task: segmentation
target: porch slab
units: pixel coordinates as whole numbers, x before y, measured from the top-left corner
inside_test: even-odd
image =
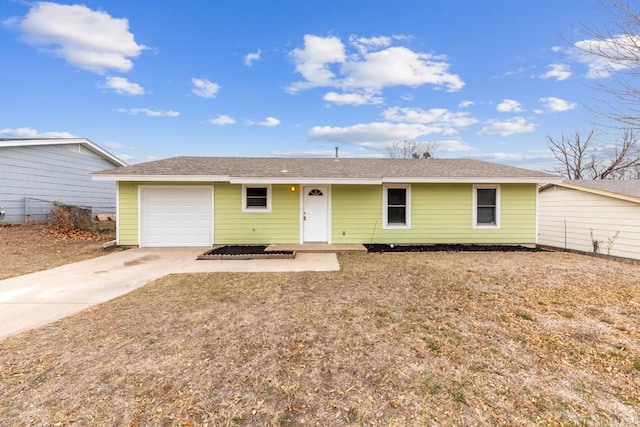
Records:
[[[281,244],[273,244],[266,247],[265,252],[276,251],[293,251],[297,253],[305,252],[318,253],[332,253],[346,251],[365,251],[367,250],[365,246],[361,244],[317,244],[312,244],[293,245]]]

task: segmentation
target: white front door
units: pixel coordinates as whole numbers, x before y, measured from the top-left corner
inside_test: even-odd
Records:
[[[327,243],[329,232],[328,222],[329,212],[329,190],[327,186],[303,186],[303,242],[320,242]]]

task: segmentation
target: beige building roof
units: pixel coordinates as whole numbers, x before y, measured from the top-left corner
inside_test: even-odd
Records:
[[[239,157],[177,157],[149,162],[93,173],[94,179],[123,181],[136,180],[150,181],[162,179],[170,181],[222,181],[236,183],[292,183],[296,182],[337,183],[429,182],[561,182],[561,177],[546,173],[504,165],[468,159],[402,159],[380,158],[264,158]]]
[[[555,184],[563,187],[602,195],[636,202],[640,202],[640,180],[566,180],[560,183]]]

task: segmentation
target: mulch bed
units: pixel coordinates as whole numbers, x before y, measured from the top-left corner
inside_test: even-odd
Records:
[[[365,246],[369,252],[487,252],[491,251],[502,252],[539,252],[544,250],[538,248],[534,248],[516,245],[490,245],[458,244],[445,244],[417,245],[370,244]]]
[[[545,250],[536,247],[535,248],[516,245],[486,245],[462,244],[396,245],[390,244],[367,244],[365,246],[369,252],[381,253],[386,252],[496,252],[540,252]],[[267,245],[229,245],[212,249],[200,255],[197,259],[202,260],[239,259],[252,259],[295,258],[295,251],[266,251]]]
[[[229,245],[212,249],[202,254],[197,257],[198,260],[231,260],[266,259],[290,259],[295,258],[295,251],[266,251],[267,245]]]

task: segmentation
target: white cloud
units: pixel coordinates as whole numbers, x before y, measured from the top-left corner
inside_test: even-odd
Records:
[[[191,81],[193,86],[192,91],[196,96],[207,98],[211,98],[215,97],[217,93],[221,88],[218,84],[210,81],[206,79],[198,78],[192,78]]]
[[[214,118],[208,120],[207,123],[217,125],[224,125],[235,124],[236,122],[233,118],[227,115],[219,115],[218,117]]]
[[[254,62],[260,60],[261,56],[261,51],[260,49],[256,52],[247,54],[244,59],[244,65],[248,66],[252,66]]]
[[[294,83],[290,86],[290,90],[295,91],[302,90],[313,87],[331,86],[338,85],[334,79],[335,75],[329,68],[329,64],[342,63],[346,60],[345,47],[338,37],[327,37],[325,38],[312,35],[304,35],[304,49],[295,49],[290,53],[296,64],[296,71],[300,73],[307,81]]]
[[[588,69],[587,78],[591,79],[608,78],[612,73],[622,70],[626,70],[637,67],[637,62],[632,60],[628,61],[613,61],[607,58],[607,56],[618,57],[625,54],[626,50],[634,52],[640,44],[640,36],[632,35],[622,35],[611,38],[602,40],[584,40],[576,42],[572,51],[573,56],[579,61],[587,65]]]
[[[65,5],[48,2],[35,2],[24,18],[15,18],[4,22],[20,31],[26,43],[49,51],[73,66],[99,74],[112,70],[123,72],[129,71],[133,66],[131,59],[137,57],[146,47],[135,42],[134,36],[129,30],[129,20],[114,18],[104,11],[94,11],[83,5]]]
[[[372,123],[360,124],[347,127],[316,126],[309,130],[308,135],[310,138],[340,143],[351,144],[373,149],[385,149],[390,142],[401,140],[418,140],[422,137],[429,135],[440,134],[446,133],[446,129],[435,126],[428,126],[421,124],[391,123],[386,122],[376,122]]]
[[[575,108],[577,104],[575,103],[571,103],[565,100],[559,98],[553,97],[548,97],[546,98],[540,98],[540,101],[544,106],[548,110],[556,112],[560,112],[570,110]]]
[[[472,101],[468,100],[462,100],[458,105],[459,108],[467,108],[472,106],[476,104]]]
[[[134,156],[126,154],[117,154],[117,157],[125,162],[130,164],[134,158]]]
[[[358,37],[354,35],[349,37],[349,43],[356,48],[359,52],[363,54],[373,49],[378,49],[387,47],[391,45],[391,38],[386,36],[370,37],[372,38]]]
[[[391,142],[402,140],[419,140],[428,136],[431,141],[433,135],[452,135],[459,133],[457,129],[477,123],[477,119],[469,116],[468,112],[452,112],[446,109],[434,109],[424,110],[417,108],[392,107],[383,111],[384,122],[363,123],[345,127],[321,126],[316,126],[308,131],[308,136],[313,139],[356,145],[368,149],[386,149]],[[437,142],[439,151],[465,151],[473,148],[457,140],[442,140]]]
[[[272,155],[278,157],[317,157],[326,158],[335,156],[335,150],[306,150],[304,151],[273,151],[269,153]],[[347,151],[340,151],[340,157],[350,157],[350,153]]]
[[[427,124],[436,124],[443,127],[450,128],[456,128],[465,127],[479,122],[476,118],[470,117],[468,112],[452,112],[443,108],[436,108],[427,110],[423,110],[418,108],[411,108],[393,107],[385,110],[382,114],[386,120],[398,122],[405,122]]]
[[[528,123],[526,119],[522,117],[516,117],[505,121],[491,120],[488,121],[488,125],[478,132],[478,135],[492,135],[507,136],[515,134],[534,132],[536,124]]]
[[[566,80],[572,76],[572,72],[570,66],[563,64],[548,64],[549,71],[548,71],[540,77],[545,78],[551,78],[557,81],[561,81]]]
[[[457,74],[448,73],[449,64],[440,57],[429,54],[414,52],[404,47],[390,47],[381,51],[366,53],[361,60],[355,60],[344,63],[342,69],[345,75],[343,82],[345,86],[361,87],[379,89],[389,86],[396,86],[400,85],[416,87],[425,84],[431,84],[437,86],[445,86],[448,91],[458,91],[465,85]]]
[[[29,128],[5,128],[0,130],[0,135],[6,135],[6,137],[15,138],[76,138],[76,136],[69,132],[57,132],[53,131],[49,132],[39,132],[35,129]]]
[[[131,109],[120,108],[117,112],[126,113],[132,115],[136,115],[141,114],[145,115],[149,117],[177,117],[181,114],[179,112],[170,110],[169,111],[157,110],[153,110],[145,108],[129,108]]]
[[[519,151],[515,153],[500,152],[470,155],[469,157],[481,160],[497,163],[507,164],[537,170],[544,170],[549,171],[554,167],[555,159],[552,155],[549,150],[532,150],[528,151]]]
[[[518,101],[510,99],[504,99],[501,103],[497,105],[497,110],[500,112],[519,112],[523,111],[521,105]]]
[[[458,75],[449,72],[449,65],[442,56],[416,52],[404,47],[388,46],[390,38],[380,37],[368,39],[352,37],[351,42],[356,45],[357,52],[347,54],[346,47],[340,39],[334,36],[324,37],[312,35],[304,35],[304,48],[294,49],[291,54],[297,70],[306,80],[292,83],[288,89],[292,92],[318,87],[337,87],[352,90],[362,89],[375,92],[390,86],[406,86],[415,87],[427,84],[445,88],[449,91],[457,91],[463,88],[465,84]]]
[[[473,147],[459,140],[437,140],[435,142],[436,150],[435,148],[436,153],[439,152],[454,152],[471,151],[475,149]]]
[[[514,75],[518,75],[524,73],[526,70],[526,68],[521,66],[514,70],[511,70],[506,72],[501,75],[495,75],[491,77],[495,79],[509,77]]]
[[[247,125],[255,125],[269,127],[274,127],[280,125],[280,120],[276,118],[272,117],[268,117],[264,120],[259,122],[248,120],[246,122]]]
[[[258,125],[269,127],[272,127],[277,126],[281,123],[279,119],[272,117],[268,117],[263,121],[258,123]]]
[[[109,142],[104,142],[103,145],[111,149],[119,149],[124,148],[124,145],[120,143],[111,141],[107,141]]]
[[[136,83],[129,82],[126,78],[118,77],[107,77],[105,81],[104,86],[120,94],[132,95],[133,96],[142,95],[146,92],[143,87]]]
[[[384,98],[376,96],[372,93],[345,93],[341,94],[334,92],[328,92],[322,97],[325,101],[337,104],[352,105],[379,105],[384,103]]]

